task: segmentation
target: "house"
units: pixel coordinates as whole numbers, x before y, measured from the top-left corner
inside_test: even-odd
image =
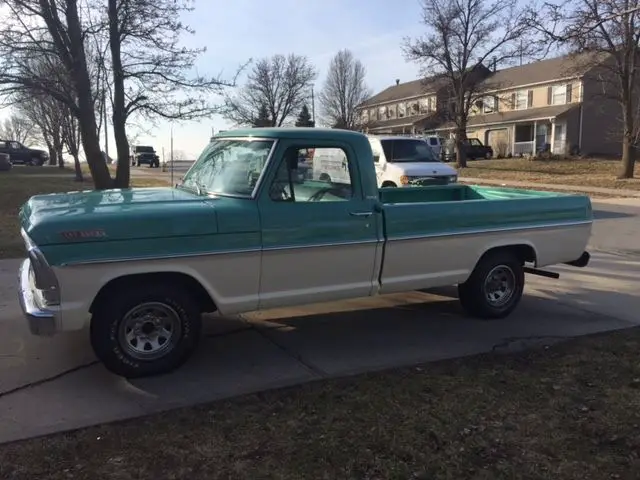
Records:
[[[388,134],[400,134],[421,133],[435,128],[443,122],[437,114],[439,101],[443,96],[443,91],[446,91],[446,80],[435,77],[402,83],[397,79],[395,84],[370,98],[358,106],[359,117],[364,131],[369,133]]]
[[[620,153],[620,136],[613,131],[618,128],[619,106],[597,94],[602,91],[603,65],[612,59],[601,54],[588,53],[557,57],[514,67],[491,71],[482,81],[478,90],[483,96],[472,106],[467,127],[467,136],[480,139],[483,143],[491,145],[497,156],[518,155],[529,155],[544,151],[562,154],[574,153],[615,155]],[[432,118],[441,120],[427,125],[416,121],[408,126],[414,131],[448,136],[454,132],[455,124],[445,119],[448,105],[446,90],[442,85],[432,94],[439,96],[436,104],[441,110],[432,113]],[[395,101],[407,101],[401,96],[392,97],[393,88],[389,88],[365,102],[367,108],[381,105],[379,98],[383,98],[386,105],[393,105]],[[406,128],[412,118],[403,118],[402,126]],[[387,124],[391,121],[372,123],[371,132],[381,123]],[[416,92],[416,88],[404,87],[408,91]]]

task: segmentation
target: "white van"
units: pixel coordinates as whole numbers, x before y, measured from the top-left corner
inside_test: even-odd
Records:
[[[368,136],[374,159],[378,188],[397,187],[407,187],[413,184],[419,184],[419,180],[435,180],[439,183],[456,183],[458,178],[457,171],[437,158],[425,140],[421,138],[394,136]],[[347,168],[347,160],[343,150],[336,148],[323,148],[310,153],[308,161],[312,164],[305,168],[305,177],[340,183],[349,183],[349,176]]]

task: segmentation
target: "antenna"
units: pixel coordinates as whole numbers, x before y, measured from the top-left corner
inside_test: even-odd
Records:
[[[171,182],[170,180],[171,185],[175,187],[174,182],[174,175],[173,177],[174,169],[173,148],[173,125],[171,125],[170,134],[170,150],[171,150],[170,155],[171,163],[170,174]]]

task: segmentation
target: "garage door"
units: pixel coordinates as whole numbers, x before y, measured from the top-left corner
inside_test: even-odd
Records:
[[[504,128],[502,129],[496,129],[487,131],[486,145],[487,144],[492,147],[495,155],[505,156],[510,151],[510,147],[509,134],[508,129]]]

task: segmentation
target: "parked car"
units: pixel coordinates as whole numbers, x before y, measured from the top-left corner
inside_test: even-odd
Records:
[[[481,158],[490,159],[494,156],[493,148],[488,145],[484,145],[479,139],[471,137],[473,138],[468,138],[464,144],[467,159],[472,160]],[[449,145],[445,148],[444,161],[449,162],[455,160],[455,150],[453,140],[451,140]]]
[[[218,133],[176,187],[77,192],[34,196],[22,206],[19,217],[28,256],[20,266],[19,300],[32,333],[39,336],[88,328],[94,353],[110,371],[129,378],[163,373],[180,366],[194,351],[201,333],[202,313],[217,311],[222,315],[458,284],[460,303],[471,316],[490,319],[507,317],[521,301],[526,273],[555,276],[541,267],[563,263],[584,268],[591,257],[585,250],[594,220],[589,196],[454,184],[411,188],[378,188],[371,144],[364,134],[346,130],[309,128],[257,128]],[[315,152],[336,147],[345,151],[347,178],[328,180],[298,173],[302,150]]]
[[[4,153],[0,153],[0,171],[7,171],[11,170],[12,166],[11,160],[9,155]]]
[[[156,168],[160,166],[160,161],[159,157],[156,153],[155,149],[151,146],[135,146],[133,158],[132,165],[140,166],[144,164],[148,164],[152,168]]]
[[[41,166],[49,161],[49,156],[47,152],[43,150],[30,148],[17,141],[11,140],[0,140],[0,153],[8,154],[13,165],[21,165]]]

